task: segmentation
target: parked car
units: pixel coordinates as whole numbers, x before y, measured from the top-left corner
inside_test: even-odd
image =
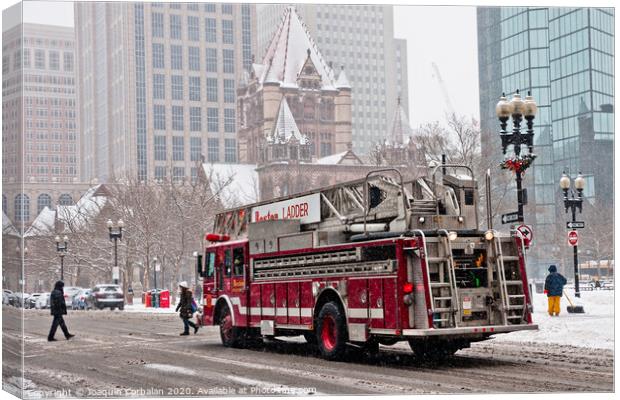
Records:
[[[45,293],[41,293],[36,302],[35,303],[35,308],[38,309],[46,309],[50,307],[50,294],[51,293],[47,292]]]
[[[89,309],[88,305],[86,301],[87,297],[91,294],[91,289],[81,289],[73,298],[71,305],[72,310],[84,310]]]
[[[68,305],[71,305],[73,298],[82,288],[80,287],[69,286],[65,286],[63,290],[64,292],[65,303]]]
[[[3,289],[3,305],[8,305],[12,304],[10,302],[13,292],[12,291],[7,289]]]
[[[25,300],[24,307],[29,309],[34,308],[37,300],[41,293],[33,293],[33,295],[32,293],[26,302]]]
[[[119,285],[111,284],[101,284],[95,286],[92,290],[90,295],[86,299],[87,307],[101,309],[108,307],[112,310],[118,307],[120,310],[124,310],[124,294]]]
[[[25,304],[30,296],[30,294],[26,293],[15,293],[15,304],[13,304],[17,307],[25,307]]]

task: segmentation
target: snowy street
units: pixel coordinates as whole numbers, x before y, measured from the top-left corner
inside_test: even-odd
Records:
[[[58,332],[57,342],[47,343],[46,336],[50,321],[49,311],[24,310],[25,347],[24,362],[26,396],[32,398],[63,393],[81,397],[192,396],[239,394],[402,394],[447,393],[613,391],[613,291],[584,293],[581,300],[587,314],[566,314],[567,301],[563,299],[561,317],[551,319],[545,312],[545,299],[541,294],[534,297],[535,319],[541,329],[537,332],[523,332],[504,335],[460,351],[448,361],[435,365],[417,361],[405,343],[381,348],[381,358],[374,360],[352,353],[347,362],[328,362],[318,357],[301,338],[290,338],[250,349],[228,349],[221,346],[217,328],[201,329],[197,336],[179,337],[182,326],[177,316],[168,312],[149,313],[136,309],[132,312],[108,311],[71,311],[66,318],[69,329],[78,336],[66,342]],[[5,390],[13,390],[20,385],[20,312],[12,307],[4,307],[3,378]]]

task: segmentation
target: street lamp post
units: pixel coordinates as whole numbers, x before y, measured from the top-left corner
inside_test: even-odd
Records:
[[[570,190],[571,182],[570,177],[564,171],[560,180],[560,187],[564,194],[563,201],[564,199],[565,212],[567,213],[569,209],[571,210],[573,227],[575,226],[576,218],[576,209],[582,214],[583,195],[583,191],[585,187],[585,180],[580,172],[574,182],[574,187],[577,192],[577,198],[575,198],[575,191]],[[576,243],[573,247],[574,275],[575,283],[575,297],[580,297],[579,282],[578,259],[578,247]],[[569,189],[571,193],[571,198],[568,197]]]
[[[116,224],[110,219],[107,220],[107,225],[109,232],[109,239],[114,241],[114,260],[113,275],[113,283],[118,285],[119,281],[119,274],[117,254],[117,241],[122,239],[122,232],[124,225],[124,221],[120,218]]]
[[[56,249],[60,258],[61,263],[60,276],[60,280],[64,282],[64,257],[67,251],[68,241],[68,237],[65,235],[62,239],[62,245],[61,243],[61,239],[59,235],[58,234],[55,238],[56,245]]]
[[[157,290],[157,272],[160,271],[161,265],[156,256],[153,258],[154,276],[154,289]]]
[[[524,101],[517,90],[510,102],[503,94],[496,106],[496,114],[500,122],[501,129],[500,134],[503,155],[505,159],[500,166],[504,169],[509,169],[515,172],[516,177],[518,209],[517,214],[517,222],[524,223],[523,211],[524,199],[524,190],[522,187],[522,174],[529,167],[536,157],[533,151],[533,138],[534,134],[533,123],[537,110],[537,105],[529,91]],[[513,145],[514,156],[510,158],[506,158],[507,149],[509,145]],[[507,126],[508,120],[512,115],[513,127],[511,132],[507,132]],[[527,129],[525,133],[521,133],[521,123],[524,118],[527,124]],[[522,145],[525,145],[528,153],[522,154]]]

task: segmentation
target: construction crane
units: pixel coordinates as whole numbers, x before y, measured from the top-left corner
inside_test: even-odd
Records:
[[[449,97],[447,90],[445,86],[445,83],[442,78],[440,72],[436,63],[432,61],[432,66],[434,71],[433,76],[438,82],[441,89],[442,93],[450,114],[451,115],[455,114],[455,112]]]

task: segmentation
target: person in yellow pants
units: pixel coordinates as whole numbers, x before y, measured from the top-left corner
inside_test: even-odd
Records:
[[[545,281],[544,291],[548,297],[548,312],[550,316],[559,316],[560,312],[560,304],[564,286],[567,282],[566,278],[557,272],[557,267],[551,264],[548,270],[550,272]]]

